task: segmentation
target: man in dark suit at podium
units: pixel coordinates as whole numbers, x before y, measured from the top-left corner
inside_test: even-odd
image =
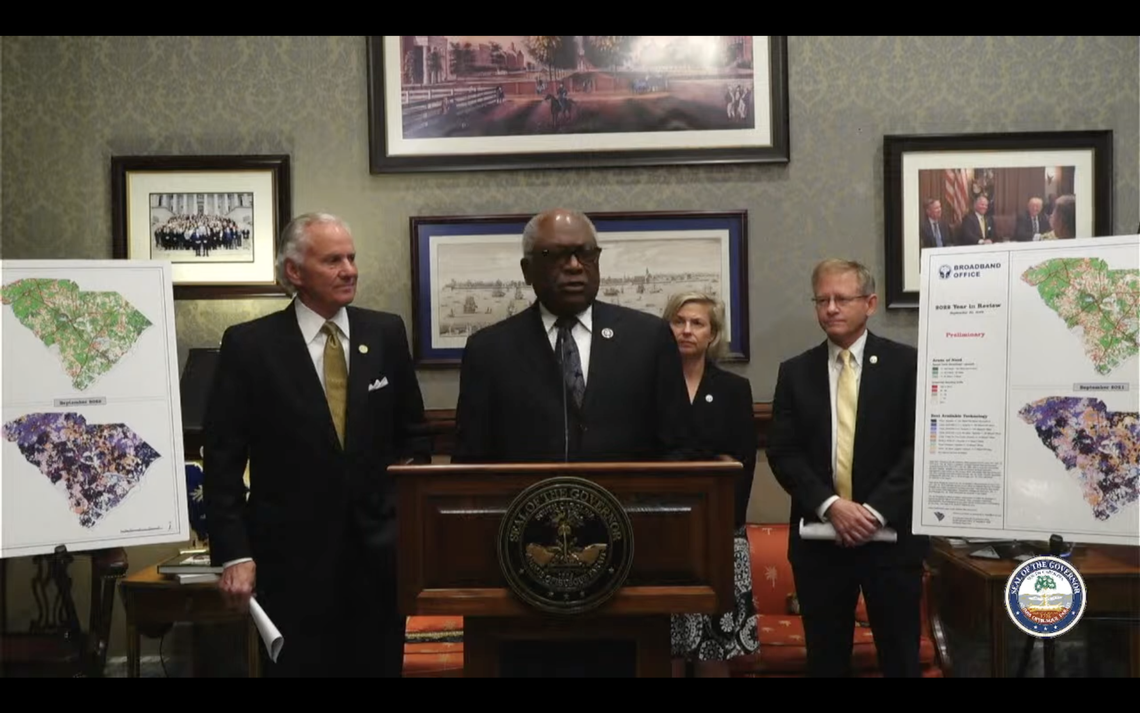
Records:
[[[687,393],[678,348],[668,323],[656,316],[595,300],[600,284],[600,255],[595,226],[582,212],[554,208],[535,215],[524,229],[521,268],[526,283],[533,286],[537,299],[529,309],[479,331],[467,340],[461,370],[454,463],[592,461],[650,461],[688,458]],[[632,657],[617,653],[612,645],[577,646],[564,642],[532,651],[524,645],[505,657],[502,668],[505,675],[566,676],[632,675]]]
[[[403,322],[397,315],[352,307],[357,279],[354,241],[346,224],[334,215],[310,214],[295,219],[284,230],[278,268],[279,279],[296,298],[283,310],[225,330],[205,422],[204,487],[212,562],[226,568],[218,585],[225,597],[243,608],[252,593],[285,639],[278,660],[264,663],[265,675],[275,677],[400,677],[402,668],[405,620],[396,607],[396,514],[395,480],[384,472],[391,463],[430,462],[430,445],[416,429],[424,420],[421,392],[412,365]],[[250,485],[248,501],[242,479],[248,458]]]
[[[687,395],[678,348],[669,326],[659,317],[595,299],[599,288],[601,251],[592,222],[581,212],[555,208],[536,215],[524,229],[522,273],[538,298],[530,308],[470,336],[464,351],[457,408],[457,439],[454,462],[639,461],[683,458],[687,444]]]
[[[773,419],[767,458],[778,482],[791,496],[789,556],[804,624],[808,675],[815,677],[849,676],[858,596],[862,589],[881,667],[886,676],[919,676],[920,611],[923,561],[929,546],[928,537],[911,534],[917,355],[915,348],[869,333],[865,323],[877,306],[874,278],[862,264],[830,259],[817,265],[812,277],[816,317],[829,339],[780,365],[773,401]],[[829,522],[835,530],[834,540],[804,539],[800,533],[801,518],[809,524]],[[872,539],[888,527],[898,534],[896,543]]]

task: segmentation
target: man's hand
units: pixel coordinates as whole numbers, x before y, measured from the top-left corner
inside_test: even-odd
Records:
[[[881,525],[877,518],[861,505],[848,500],[840,499],[832,503],[828,508],[825,514],[836,530],[838,544],[845,547],[854,547],[868,542]]]
[[[219,587],[226,605],[230,608],[239,611],[247,610],[250,598],[254,592],[256,581],[256,565],[252,560],[231,565],[225,568],[219,582]]]

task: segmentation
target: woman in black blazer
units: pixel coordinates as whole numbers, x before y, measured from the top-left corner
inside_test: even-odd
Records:
[[[673,616],[671,630],[674,676],[684,676],[685,662],[693,662],[697,677],[728,677],[730,658],[755,652],[758,647],[757,621],[752,594],[749,547],[745,529],[745,519],[757,456],[757,441],[753,415],[753,401],[750,383],[746,378],[720,369],[715,363],[727,350],[723,304],[707,294],[693,292],[673,295],[662,316],[671,326],[681,354],[690,403],[690,422],[695,448],[701,458],[713,460],[726,457],[742,462],[744,469],[734,485],[734,564],[735,610],[717,615],[687,614]]]

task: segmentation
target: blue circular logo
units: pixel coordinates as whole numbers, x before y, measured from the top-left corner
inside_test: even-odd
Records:
[[[1032,636],[1050,638],[1065,634],[1077,624],[1084,612],[1087,600],[1087,593],[1083,580],[1075,567],[1063,559],[1049,555],[1026,560],[1009,577],[1005,590],[1005,606],[1010,617],[1018,628]]]

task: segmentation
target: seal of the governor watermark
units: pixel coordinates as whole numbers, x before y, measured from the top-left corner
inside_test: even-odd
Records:
[[[1010,575],[1005,588],[1005,604],[1008,614],[1019,629],[1032,636],[1051,638],[1067,633],[1077,624],[1085,610],[1087,595],[1083,579],[1075,568],[1064,559],[1051,556],[1042,556],[1026,560]]]
[[[550,478],[529,486],[514,499],[501,521],[498,544],[499,559],[503,574],[513,592],[526,603],[542,611],[561,614],[577,614],[597,608],[620,589],[630,571],[634,549],[633,530],[627,514],[617,499],[605,489],[586,479],[566,476]]]

